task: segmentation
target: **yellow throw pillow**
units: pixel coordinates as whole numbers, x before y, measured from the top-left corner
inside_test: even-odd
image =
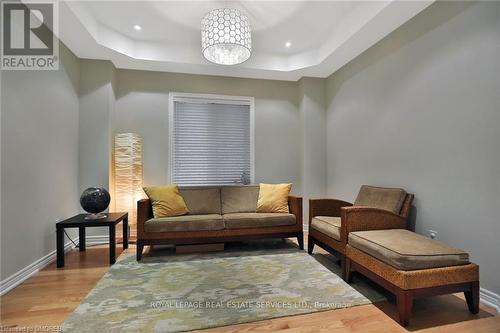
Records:
[[[256,212],[261,213],[289,213],[288,200],[289,193],[291,189],[292,185],[291,183],[277,184],[265,184],[261,183],[260,186]]]
[[[188,210],[184,200],[180,194],[177,185],[163,185],[165,186],[149,187],[145,187],[143,188],[145,192],[151,201],[152,206],[153,214],[155,218],[166,217],[178,216],[187,214]]]

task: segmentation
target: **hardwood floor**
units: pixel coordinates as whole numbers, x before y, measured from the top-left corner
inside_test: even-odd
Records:
[[[222,327],[199,331],[204,333],[225,332],[280,332],[284,333],[361,332],[451,332],[455,333],[468,332],[491,332],[500,333],[500,319],[491,308],[481,305],[480,313],[476,316],[469,313],[463,297],[454,295],[447,295],[425,299],[415,300],[410,327],[404,329],[396,323],[397,314],[394,304],[387,302],[311,314],[279,318],[244,324]],[[67,316],[72,312],[108,269],[108,246],[89,246],[86,252],[72,251],[66,254],[66,266],[62,269],[57,270],[54,262],[2,297],[0,317],[1,326],[0,331],[19,328],[61,325]],[[134,253],[136,247],[132,245],[126,252]],[[123,251],[119,244],[116,251]],[[314,252],[323,250],[317,248]]]

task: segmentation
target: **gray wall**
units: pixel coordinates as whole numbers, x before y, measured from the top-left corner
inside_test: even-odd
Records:
[[[3,71],[1,81],[2,106],[1,121],[1,201],[1,222],[1,276],[2,280],[34,262],[55,249],[55,219],[72,216],[79,208],[78,199],[78,106],[79,60],[61,44],[60,51],[60,69],[56,71]]]
[[[301,137],[302,159],[301,171],[303,185],[301,194],[307,199],[303,201],[304,215],[304,223],[307,223],[309,212],[309,198],[317,198],[324,197],[327,191],[326,176],[327,175],[326,160],[327,151],[326,146],[326,119],[325,90],[325,80],[316,78],[302,78],[299,82],[299,107],[301,118]]]
[[[115,109],[114,132],[135,132],[143,136],[144,181],[146,185],[167,183],[168,115],[168,92],[207,93],[255,97],[255,140],[256,182],[294,182],[292,192],[301,193],[301,131],[297,83],[292,82],[246,79],[211,76],[178,74],[128,70],[116,70],[117,91]]]
[[[111,156],[112,123],[115,97],[113,89],[114,75],[114,67],[111,62],[107,61],[91,60],[81,60],[80,90],[79,111],[79,187],[81,192],[88,187],[97,186],[104,187],[109,189],[110,168]]]
[[[109,190],[112,197],[114,197],[111,184],[112,180],[112,145],[115,95],[114,91],[115,81],[115,68],[110,61],[92,60],[85,59],[80,61],[81,70],[80,81],[79,118],[79,172],[78,181],[80,193],[89,187],[103,187]],[[89,228],[86,236],[107,235],[108,228]],[[113,203],[109,206],[113,208]]]
[[[473,261],[480,263],[482,287],[500,293],[499,265],[500,241],[500,27],[498,2],[437,2],[329,78],[327,82],[327,113],[328,185],[329,195],[352,201],[361,184],[400,186],[416,194],[416,231],[427,235],[429,228],[438,231],[438,238],[450,244],[470,251]]]

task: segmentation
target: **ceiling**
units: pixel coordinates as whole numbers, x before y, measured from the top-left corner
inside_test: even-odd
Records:
[[[381,1],[62,1],[59,7],[59,37],[77,56],[83,58],[111,60],[117,68],[123,68],[243,77],[297,81],[303,76],[318,77],[327,77],[432,3],[434,0],[414,1]],[[201,53],[200,23],[203,16],[213,8],[232,7],[243,11],[249,18],[252,29],[252,57],[244,63],[234,66],[215,65],[204,59]],[[140,25],[143,29],[136,31],[133,25]],[[290,41],[290,48],[284,45]]]

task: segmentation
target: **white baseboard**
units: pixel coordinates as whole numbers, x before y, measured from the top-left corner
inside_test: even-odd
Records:
[[[0,296],[2,296],[38,272],[51,263],[56,260],[56,249],[48,254],[10,276],[0,282]],[[86,245],[93,245],[104,244],[109,243],[109,238],[106,234],[105,236],[86,236]],[[65,253],[75,247],[71,241],[70,241],[65,244],[64,249]],[[78,237],[72,240],[77,245],[79,241]]]
[[[497,294],[491,291],[487,290],[483,288],[480,288],[480,302],[495,309],[500,316],[500,295]]]
[[[93,236],[86,236],[86,245],[92,245],[105,244],[109,243],[109,236],[107,235],[97,235]]]
[[[0,282],[0,296],[2,296],[12,289],[14,288],[36,273],[41,270],[56,259],[56,249],[48,254],[22,269],[10,276]],[[68,251],[74,247],[73,243],[70,241],[64,245],[64,252]],[[78,243],[78,238],[77,240],[73,242]]]

